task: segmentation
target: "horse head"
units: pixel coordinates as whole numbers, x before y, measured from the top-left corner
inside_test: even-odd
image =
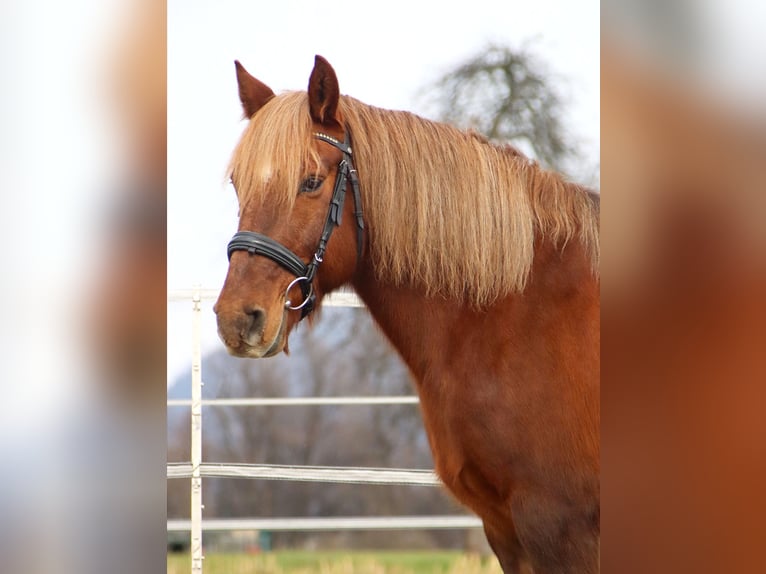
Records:
[[[235,62],[241,103],[249,123],[235,151],[230,168],[239,203],[239,230],[229,245],[230,262],[225,282],[215,307],[219,334],[231,354],[250,358],[269,357],[287,349],[288,336],[296,324],[319,305],[324,294],[350,281],[361,257],[362,235],[361,205],[348,135],[338,108],[340,96],[337,78],[333,69],[325,59],[317,55],[306,93],[296,92],[276,96],[270,88],[249,74],[239,62]],[[344,202],[347,187],[354,192],[354,198]]]

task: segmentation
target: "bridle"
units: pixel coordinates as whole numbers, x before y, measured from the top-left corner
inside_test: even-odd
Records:
[[[313,283],[319,266],[322,262],[328,242],[334,229],[341,224],[342,215],[348,179],[350,179],[354,198],[357,229],[357,265],[361,259],[363,250],[364,226],[358,178],[352,159],[352,150],[347,128],[344,142],[323,133],[313,133],[316,138],[338,148],[344,156],[338,165],[334,188],[324,226],[318,244],[311,261],[307,264],[291,250],[265,235],[251,231],[238,231],[228,244],[227,253],[229,260],[235,251],[246,251],[252,255],[262,255],[272,260],[297,277],[287,286],[285,293],[285,310],[301,310],[301,320],[310,314],[315,306],[316,296]],[[289,292],[296,283],[300,286],[304,300],[298,305],[293,306],[288,297]]]

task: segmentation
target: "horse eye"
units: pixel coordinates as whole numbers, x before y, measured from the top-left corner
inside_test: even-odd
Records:
[[[313,177],[313,176],[304,180],[300,187],[300,192],[303,193],[312,192],[318,190],[321,186],[323,182],[322,178]]]

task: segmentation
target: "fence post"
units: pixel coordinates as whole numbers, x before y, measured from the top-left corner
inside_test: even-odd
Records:
[[[192,296],[192,333],[191,412],[191,463],[192,467],[191,488],[191,570],[192,574],[202,574],[202,562],[204,558],[202,550],[202,485],[200,469],[202,458],[201,447],[202,413],[201,340],[201,294],[199,286],[195,286]]]

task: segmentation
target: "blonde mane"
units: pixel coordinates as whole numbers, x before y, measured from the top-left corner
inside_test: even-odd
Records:
[[[535,236],[545,237],[562,247],[577,239],[591,257],[595,274],[599,265],[598,202],[584,188],[564,181],[559,175],[544,170],[511,147],[493,145],[481,137],[401,111],[390,111],[369,106],[343,95],[338,108],[351,133],[355,165],[358,169],[372,260],[378,277],[398,285],[417,284],[431,294],[467,301],[482,306],[524,287],[533,261]],[[252,119],[234,153],[230,166],[242,208],[252,201],[290,207],[295,198],[300,180],[317,163],[306,92],[290,92],[272,99]]]

